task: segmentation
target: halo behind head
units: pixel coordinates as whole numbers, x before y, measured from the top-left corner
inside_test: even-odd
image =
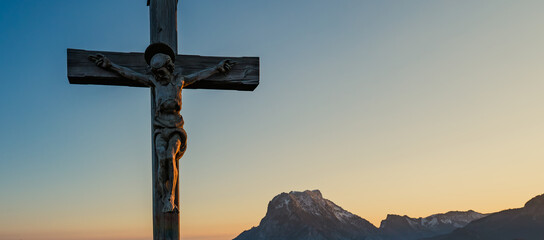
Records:
[[[160,43],[154,43],[149,45],[146,49],[144,55],[144,57],[148,65],[152,64],[151,63],[152,58],[157,54],[161,53],[166,55],[169,56],[173,63],[174,61],[175,63],[175,58],[176,56],[173,50],[166,44],[162,43],[158,42]]]

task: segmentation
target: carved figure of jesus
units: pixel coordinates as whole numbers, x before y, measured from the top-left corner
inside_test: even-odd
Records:
[[[107,70],[115,72],[128,79],[133,80],[150,87],[154,88],[155,104],[156,111],[153,119],[155,148],[159,162],[158,167],[158,181],[164,208],[161,210],[164,212],[171,212],[179,210],[175,203],[175,194],[179,171],[178,168],[180,159],[186,151],[187,134],[183,128],[184,122],[180,112],[182,105],[181,93],[183,88],[200,80],[205,79],[217,73],[221,73],[225,74],[229,72],[235,63],[229,59],[221,61],[217,66],[188,75],[182,75],[180,71],[176,71],[174,63],[168,54],[158,53],[153,56],[149,62],[151,69],[151,74],[142,74],[125,67],[112,63],[108,58],[101,54],[89,56],[89,60],[93,61],[96,65]]]

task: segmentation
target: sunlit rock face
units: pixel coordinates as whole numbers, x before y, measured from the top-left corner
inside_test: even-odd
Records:
[[[540,195],[527,202],[523,208],[505,210],[488,216],[470,223],[466,227],[456,230],[449,234],[428,239],[430,240],[523,240],[540,240],[544,239],[544,195]]]
[[[236,240],[363,240],[372,235],[376,234],[378,229],[368,221],[347,211],[330,201],[323,198],[319,190],[310,191],[283,193],[275,197],[269,202],[266,216],[261,220],[260,225],[244,232],[234,239]]]
[[[454,230],[466,226],[468,223],[486,216],[486,215],[471,210],[469,211],[453,211],[442,214],[437,214],[422,218],[411,218],[407,216],[392,215],[388,215],[386,219],[382,221],[379,230],[379,239],[388,240],[413,240],[440,235],[452,232]]]

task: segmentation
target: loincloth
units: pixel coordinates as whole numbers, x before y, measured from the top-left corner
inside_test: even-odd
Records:
[[[153,124],[155,128],[183,128],[184,122],[183,117],[180,115],[173,115],[175,114],[169,115],[157,114],[153,120]]]

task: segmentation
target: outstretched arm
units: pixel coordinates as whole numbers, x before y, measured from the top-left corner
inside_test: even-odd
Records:
[[[229,59],[228,59],[221,61],[218,65],[195,73],[190,74],[186,76],[185,77],[183,86],[185,87],[198,81],[201,80],[205,79],[217,73],[221,73],[226,74],[232,69],[232,67],[237,63]]]
[[[147,86],[153,86],[153,82],[150,80],[149,76],[136,72],[131,69],[121,66],[111,62],[108,58],[101,54],[92,55],[87,58],[98,66],[107,70],[115,72],[119,74],[123,77],[132,80],[136,81]]]

